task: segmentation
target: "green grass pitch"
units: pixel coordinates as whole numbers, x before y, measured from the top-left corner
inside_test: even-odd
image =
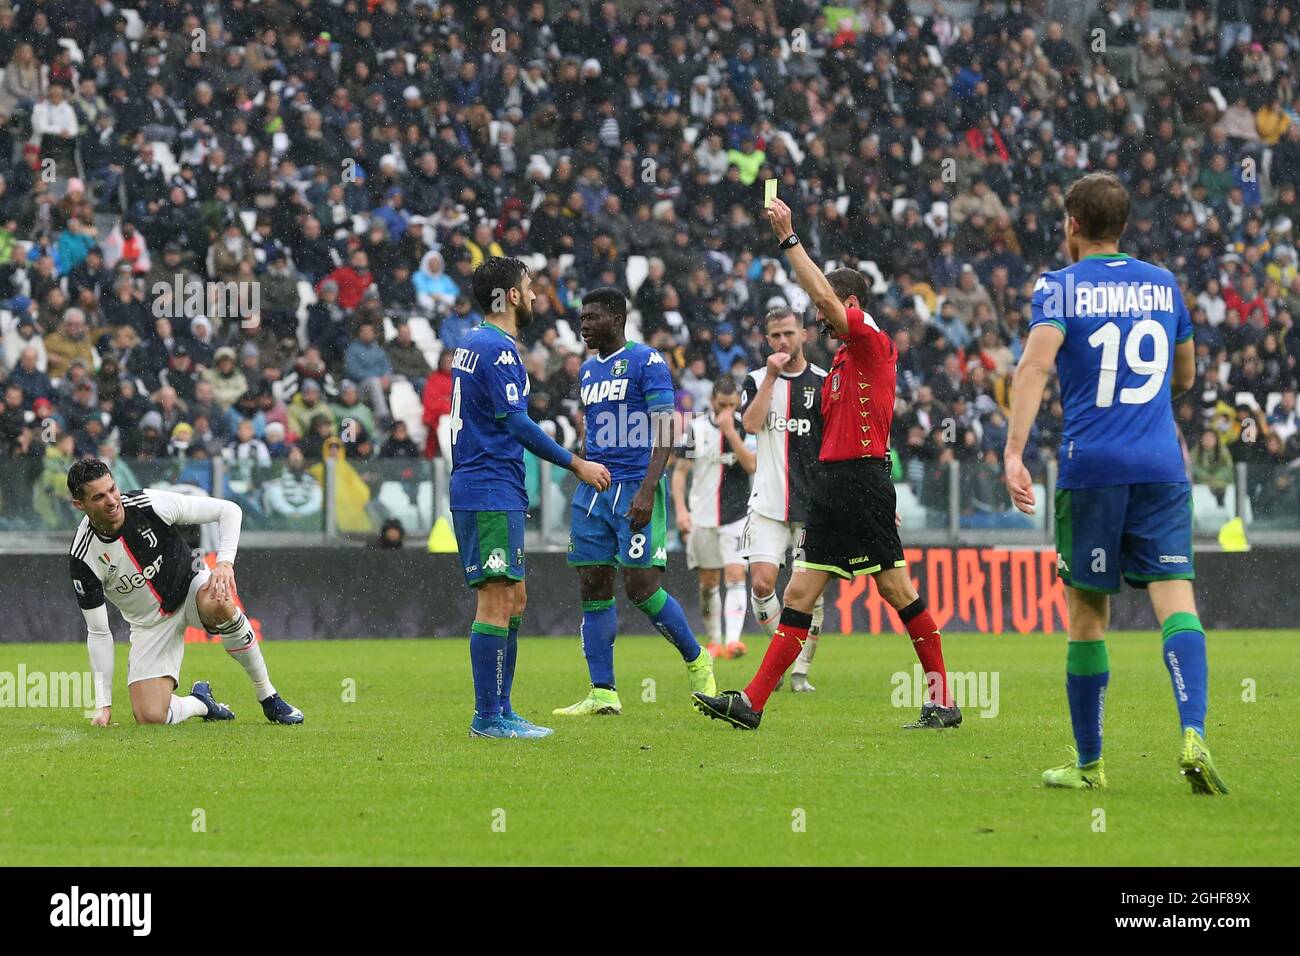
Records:
[[[577,639],[523,639],[514,697],[522,713],[558,729],[553,738],[534,742],[467,739],[472,702],[465,640],[267,642],[266,655],[279,689],[308,716],[300,728],[266,724],[241,671],[215,644],[188,647],[183,684],[206,677],[239,715],[235,723],[134,726],[124,685],[126,645],[119,645],[114,727],[97,731],[74,709],[0,709],[0,863],[11,865],[292,864],[991,864],[1118,865],[1294,864],[1300,857],[1300,775],[1293,704],[1299,690],[1293,632],[1216,632],[1210,636],[1211,692],[1208,739],[1233,795],[1195,798],[1177,773],[1177,717],[1156,633],[1112,635],[1106,723],[1107,794],[1045,791],[1038,782],[1040,770],[1067,760],[1070,737],[1064,694],[1063,637],[946,635],[948,668],[998,674],[998,715],[982,719],[974,706],[957,732],[903,732],[915,709],[894,707],[892,674],[912,674],[914,657],[904,636],[826,636],[812,672],[816,695],[777,692],[758,733],[743,733],[697,715],[688,705],[684,670],[675,652],[660,638],[619,638],[617,664],[625,713],[621,718],[551,719],[550,709],[572,703],[587,691]],[[0,672],[85,671],[87,655],[80,644],[0,644]],[[720,689],[744,686],[766,641],[758,639],[745,660],[717,662]],[[1255,701],[1243,701],[1243,681],[1254,681]],[[347,680],[355,681],[355,702],[343,702]]]

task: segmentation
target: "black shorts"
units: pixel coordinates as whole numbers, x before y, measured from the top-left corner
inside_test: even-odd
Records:
[[[895,521],[896,498],[888,459],[865,458],[841,462],[821,463],[818,468],[809,513],[796,554],[794,567],[825,571],[843,578],[872,574],[892,568],[907,566]]]

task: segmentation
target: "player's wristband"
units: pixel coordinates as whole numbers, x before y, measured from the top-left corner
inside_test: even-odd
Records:
[[[793,233],[788,237],[779,243],[779,249],[784,250],[791,248],[801,243],[797,235]]]

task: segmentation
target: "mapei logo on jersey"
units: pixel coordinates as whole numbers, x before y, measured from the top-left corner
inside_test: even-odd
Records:
[[[146,586],[160,571],[162,562],[162,555],[161,554],[139,572],[123,576],[115,589],[118,593],[127,594],[136,589]]]
[[[609,379],[582,387],[581,392],[582,403],[587,406],[606,401],[625,401],[630,380],[625,379]]]
[[[507,566],[505,554],[503,549],[498,548],[493,550],[484,564],[485,570],[497,572],[506,570]]]
[[[1188,557],[1184,555],[1162,555],[1159,555],[1159,562],[1162,564],[1185,564],[1189,563]]]
[[[768,428],[777,432],[785,432],[799,436],[811,434],[812,424],[810,419],[793,417],[789,418],[780,417],[775,412],[770,412],[766,423]]]
[[[625,358],[616,360],[611,369],[611,374],[616,377],[624,375],[628,369],[629,363]]]
[[[514,352],[507,350],[503,350],[495,360],[494,365],[514,365],[518,364]]]

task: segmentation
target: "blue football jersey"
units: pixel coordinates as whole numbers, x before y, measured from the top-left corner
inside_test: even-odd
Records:
[[[527,507],[523,448],[507,429],[505,421],[507,414],[528,409],[529,380],[514,338],[486,321],[468,333],[454,353],[451,416],[452,471],[450,478],[450,508],[454,511],[524,511]]]
[[[1030,328],[1051,323],[1066,336],[1056,359],[1064,412],[1064,431],[1059,453],[1058,485],[1063,488],[1081,488],[1140,483],[1187,481],[1172,407],[1170,386],[1175,345],[1192,337],[1190,316],[1174,278],[1167,269],[1122,254],[1091,256],[1062,270],[1042,274],[1034,289]]]
[[[578,376],[585,423],[585,458],[606,466],[613,482],[640,481],[645,477],[653,445],[652,412],[672,411],[674,407],[674,389],[671,373],[658,351],[643,344],[628,342],[625,347],[606,357],[595,356],[585,361]]]

